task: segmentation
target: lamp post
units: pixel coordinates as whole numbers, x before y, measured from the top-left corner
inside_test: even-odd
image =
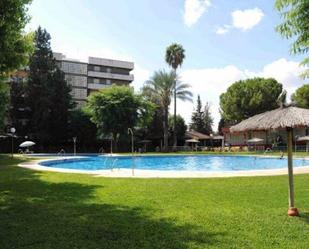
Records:
[[[128,128],[128,134],[131,134],[131,145],[132,161],[132,174],[134,177],[134,134],[132,129],[130,128]]]
[[[10,128],[11,136],[11,158],[13,158],[14,154],[13,156],[14,152],[14,134],[16,131],[17,130],[13,127]]]
[[[76,147],[77,137],[73,137],[72,140],[73,138],[74,148],[74,156],[76,156]]]
[[[213,136],[215,135],[211,134],[210,133],[211,141],[211,146],[213,150]]]

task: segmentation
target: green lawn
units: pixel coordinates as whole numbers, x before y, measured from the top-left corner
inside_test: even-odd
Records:
[[[210,179],[121,179],[101,178],[78,174],[69,174],[38,172],[16,167],[17,159],[13,160],[0,155],[0,249],[22,248],[27,249],[78,249],[99,249],[160,248],[164,249],[207,248],[286,248],[305,249],[309,248],[309,175],[295,175],[296,202],[301,211],[301,218],[291,218],[287,216],[287,176]]]

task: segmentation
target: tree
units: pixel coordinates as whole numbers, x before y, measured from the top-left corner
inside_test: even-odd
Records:
[[[152,96],[151,98],[156,101],[157,105],[159,105],[162,111],[163,115],[162,123],[163,123],[164,150],[167,151],[168,147],[168,118],[169,108],[175,87],[175,81],[176,83],[176,97],[184,101],[188,100],[191,101],[192,93],[188,90],[189,86],[188,84],[184,84],[177,80],[177,76],[174,71],[168,72],[163,71],[165,70],[160,70],[155,72],[151,79],[147,81],[143,88],[143,91],[145,95]]]
[[[309,108],[309,84],[304,84],[302,87],[298,88],[294,94],[293,93],[291,98],[294,103],[299,107],[304,108]]]
[[[121,135],[127,134],[129,128],[133,128],[137,126],[144,127],[151,121],[154,107],[152,103],[148,101],[141,95],[134,93],[133,89],[127,86],[119,86],[113,85],[112,87],[100,90],[99,92],[94,93],[88,97],[88,101],[86,109],[91,118],[91,121],[96,124],[98,131],[101,135],[110,136],[111,134],[114,141],[115,149],[117,151],[117,144]]]
[[[183,61],[185,58],[185,51],[182,46],[182,45],[176,43],[172,43],[166,50],[165,59],[166,63],[171,66],[175,72],[175,75],[177,75],[176,71],[178,67],[182,65]],[[174,83],[174,116],[173,143],[174,146],[177,146],[177,138],[176,133],[177,135],[176,128],[176,113],[177,109],[176,108],[177,105],[176,81]]]
[[[28,6],[32,0],[0,0],[0,17],[1,15],[0,27],[0,76],[3,76],[9,72],[19,68],[20,66],[25,65],[28,57],[28,53],[31,48],[31,35],[27,35],[22,31],[28,22],[29,18],[27,14]]]
[[[221,94],[220,99],[221,116],[228,122],[231,124],[237,123],[256,114],[260,113],[277,108],[277,100],[279,96],[282,91],[282,84],[278,83],[275,79],[253,78],[254,79],[241,80],[236,82],[229,87],[225,93]]]
[[[75,109],[70,112],[69,121],[69,136],[70,138],[77,137],[77,139],[79,147],[83,147],[85,151],[89,151],[89,147],[93,147],[96,144],[97,140],[97,130],[96,125],[92,122],[91,122],[90,118],[87,114],[83,109]]]
[[[9,100],[9,90],[7,85],[5,84],[1,84],[1,81],[0,84],[0,132],[2,132],[4,128],[4,123]]]
[[[203,128],[203,117],[202,104],[200,99],[200,95],[198,95],[197,102],[196,110],[192,113],[191,120],[190,129],[200,132],[202,132]]]
[[[284,20],[281,24],[276,27],[276,30],[285,38],[295,40],[292,44],[291,49],[292,54],[306,54],[309,49],[309,10],[309,0],[276,0],[275,5],[276,9],[280,12]],[[306,57],[301,64],[305,65],[305,66],[309,64],[309,57]],[[303,74],[304,78],[309,78],[309,72],[308,67]]]
[[[185,121],[181,115],[177,115],[176,118],[176,125],[177,137],[178,141],[176,142],[181,142],[183,143],[185,139],[185,134],[187,130],[187,126],[185,122]],[[174,122],[174,118],[173,116],[169,116],[168,120],[169,126],[170,134],[173,134]]]
[[[67,131],[69,111],[73,106],[73,104],[70,93],[71,89],[69,85],[65,82],[64,74],[57,66],[50,45],[50,35],[46,30],[39,27],[35,33],[34,44],[35,49],[34,52],[30,57],[28,84],[26,90],[26,102],[30,109],[29,125],[28,129],[29,133],[33,135],[34,138],[39,140],[43,144],[59,143],[67,139]]]
[[[221,135],[223,135],[222,127],[223,129],[226,125],[226,123],[224,119],[224,118],[221,117],[218,124],[218,133]]]
[[[28,57],[28,54],[31,49],[31,34],[24,34],[23,30],[29,19],[27,15],[27,7],[31,0],[1,0],[0,3],[0,51],[0,132],[4,127],[4,122],[9,104],[9,90],[5,84],[6,84],[8,73],[19,68],[20,66],[25,65]]]
[[[202,114],[202,120],[203,126],[202,133],[208,134],[208,135],[213,133],[212,127],[213,123],[213,119],[211,115],[210,108],[210,103],[209,105],[208,101],[204,107],[204,110]]]
[[[197,105],[196,109],[192,114],[190,128],[191,129],[201,133],[207,134],[211,134],[212,132],[213,119],[211,116],[209,103],[206,103],[205,107],[204,105],[204,110],[202,110],[202,103],[200,99],[200,98],[199,94],[197,100]]]
[[[12,124],[13,128],[14,126],[18,132],[19,136],[23,136],[27,135],[26,132],[26,126],[25,122],[29,113],[29,108],[26,107],[25,99],[26,83],[23,79],[17,76],[18,77],[11,77],[10,88],[10,120]]]
[[[153,103],[155,107],[153,116],[152,120],[148,125],[148,126],[143,129],[139,129],[139,134],[140,140],[147,139],[151,139],[153,143],[154,142],[157,142],[157,146],[161,142],[162,138],[163,124],[162,120],[164,119],[163,111],[161,107],[160,106],[160,100],[155,97],[151,92],[152,91],[148,91],[143,88],[142,91],[143,96],[148,100]]]

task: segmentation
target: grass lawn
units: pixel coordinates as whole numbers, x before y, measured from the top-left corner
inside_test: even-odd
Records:
[[[101,249],[160,248],[164,249],[209,248],[281,248],[309,249],[309,175],[295,175],[296,203],[301,212],[301,218],[291,218],[287,216],[287,176],[208,179],[124,179],[102,178],[85,175],[39,172],[16,167],[19,160],[0,156],[0,249],[14,249],[18,248],[29,249]]]

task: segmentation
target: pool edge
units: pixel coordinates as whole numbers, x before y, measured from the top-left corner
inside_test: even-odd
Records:
[[[134,176],[132,173],[132,169],[117,169],[109,170],[111,169],[97,170],[83,170],[71,169],[57,168],[45,166],[40,164],[42,162],[57,160],[62,159],[85,158],[81,156],[79,157],[67,157],[65,158],[61,157],[36,160],[18,164],[19,167],[35,170],[41,171],[45,171],[63,173],[70,173],[92,175],[98,177],[132,178],[209,178],[232,177],[268,176],[283,175],[287,175],[287,168],[273,169],[251,170],[230,171],[222,172],[192,171],[180,171],[172,170],[168,171],[160,170],[148,170],[134,169]],[[309,164],[308,166],[294,167],[294,174],[309,174]]]

